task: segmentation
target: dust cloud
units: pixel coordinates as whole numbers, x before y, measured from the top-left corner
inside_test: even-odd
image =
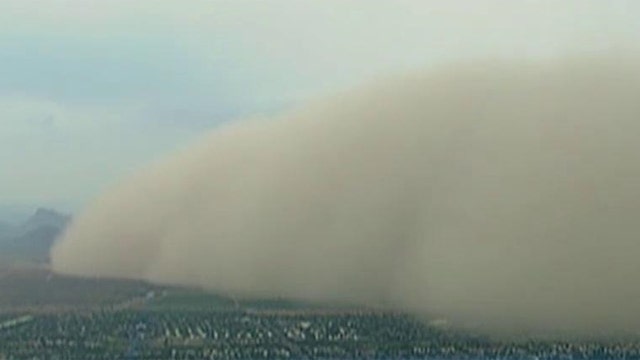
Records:
[[[390,78],[274,117],[238,121],[213,131],[191,147],[145,169],[96,199],[76,220],[52,252],[53,269],[66,274],[144,279],[154,282],[197,286],[240,296],[274,296],[329,301],[338,300],[399,309],[446,318],[455,323],[487,330],[600,331],[640,331],[640,71],[636,56],[572,57],[545,62],[489,61],[445,66],[433,71]]]

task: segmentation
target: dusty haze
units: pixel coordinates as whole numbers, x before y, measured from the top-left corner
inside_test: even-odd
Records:
[[[52,253],[53,269],[62,273],[147,279],[154,282],[194,285],[243,296],[279,296],[310,299],[355,301],[446,317],[455,322],[488,329],[535,329],[565,331],[640,330],[640,101],[640,72],[634,57],[570,58],[546,63],[485,62],[446,67],[436,71],[390,79],[272,118],[246,120],[213,131],[197,144],[141,172],[103,195],[79,216]]]

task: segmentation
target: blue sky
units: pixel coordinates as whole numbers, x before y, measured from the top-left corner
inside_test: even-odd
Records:
[[[491,57],[506,58],[543,58],[565,53],[613,51],[633,47],[640,37],[640,2],[633,0],[454,0],[450,1],[410,0],[281,0],[263,1],[39,0],[0,0],[0,204],[22,204],[56,206],[73,212],[105,188],[139,168],[183,146],[222,123],[249,116],[274,113],[316,97],[393,74],[435,66],[449,61]]]

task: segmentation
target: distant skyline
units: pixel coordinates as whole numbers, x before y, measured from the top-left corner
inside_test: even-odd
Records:
[[[449,62],[490,57],[542,58],[566,53],[603,52],[634,48],[640,36],[640,2],[629,0],[574,0],[388,1],[370,0],[178,1],[0,0],[0,204],[54,206],[70,212],[78,209],[111,184],[192,141],[220,124],[249,116],[269,114],[336,91],[390,75]]]

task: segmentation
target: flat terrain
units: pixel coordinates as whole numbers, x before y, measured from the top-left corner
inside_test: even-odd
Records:
[[[67,311],[87,311],[105,308],[118,305],[146,295],[150,291],[155,288],[143,282],[124,280],[100,279],[88,279],[58,276],[51,273],[46,267],[41,266],[0,267],[0,313],[28,312],[37,314],[42,313],[53,313]]]
[[[24,267],[0,269],[0,359],[317,359],[594,359],[640,359],[640,342],[634,340],[581,342],[529,340],[506,342],[454,331],[442,326],[433,326],[405,314],[351,307],[338,307],[279,300],[241,300],[191,289],[155,286],[139,281],[76,278],[53,275],[45,268]]]

